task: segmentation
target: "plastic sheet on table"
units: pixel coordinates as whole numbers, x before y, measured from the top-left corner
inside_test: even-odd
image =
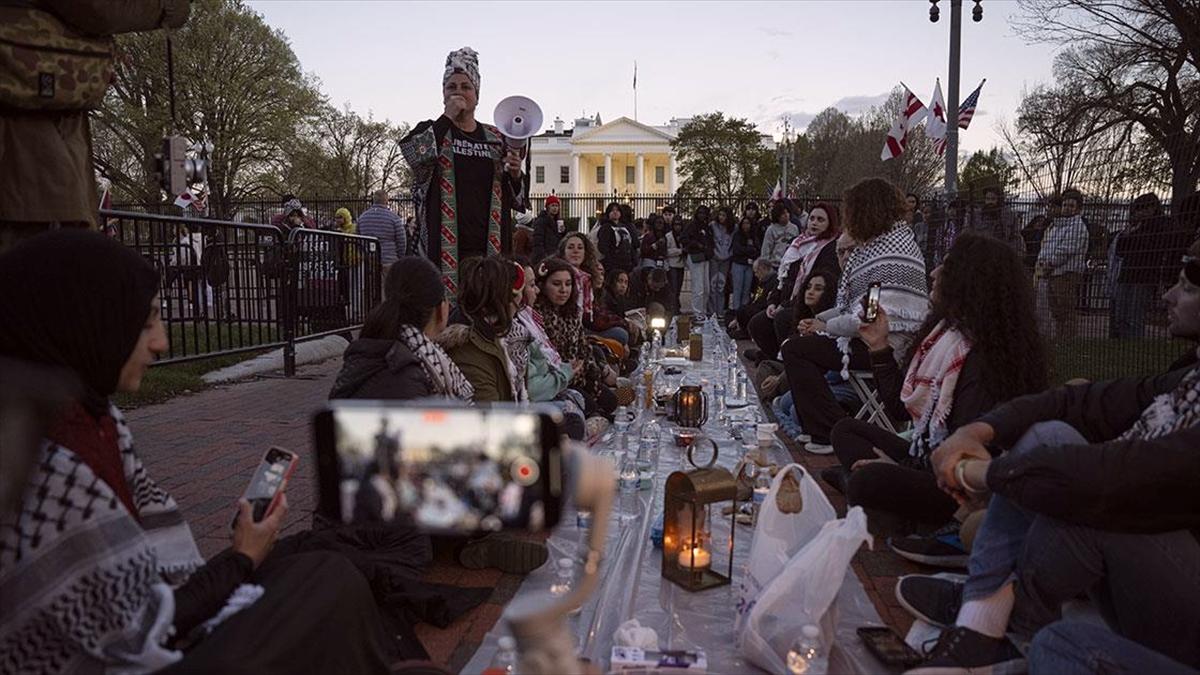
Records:
[[[661,577],[661,551],[650,542],[650,528],[663,507],[663,484],[670,473],[684,467],[683,452],[668,442],[660,445],[656,453],[643,449],[642,456],[657,460],[653,489],[616,495],[598,588],[580,610],[568,619],[580,655],[606,672],[616,629],[631,617],[658,633],[661,648],[705,651],[710,673],[753,673],[762,671],[744,660],[736,650],[734,630],[738,600],[737,579],[746,564],[754,529],[747,525],[737,525],[734,537],[734,583],[698,592],[689,592]],[[848,569],[835,604],[838,619],[829,672],[848,673],[885,673],[889,670],[869,655],[856,635],[858,626],[883,624],[857,576]],[[582,551],[581,540],[587,531],[579,529],[574,508],[567,508],[556,532],[547,540],[551,561],[565,556],[579,561]],[[720,446],[718,465],[732,470],[740,458],[740,445],[714,418],[703,430]],[[463,672],[477,673],[488,667],[496,652],[498,639],[509,631],[502,619],[487,635]],[[555,576],[554,565],[545,565],[528,575],[516,595],[521,598],[548,593]],[[726,541],[731,518],[713,513],[713,541]],[[776,442],[769,459],[782,466],[792,461],[786,449]],[[615,455],[617,440],[614,434],[592,449],[598,454]],[[717,377],[717,371],[696,363],[688,373],[698,377]],[[636,436],[636,424],[629,433]]]

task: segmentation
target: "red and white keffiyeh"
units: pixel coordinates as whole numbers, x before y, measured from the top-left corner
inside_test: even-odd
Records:
[[[957,380],[972,346],[961,332],[948,326],[943,319],[921,343],[914,354],[901,390],[901,399],[914,422],[910,455],[924,458],[945,439],[948,433],[946,424],[952,409]]]
[[[779,290],[783,291],[787,276],[793,264],[800,264],[801,266],[796,276],[792,292],[793,297],[802,286],[817,258],[826,245],[833,240],[829,239],[819,239],[817,235],[806,234],[800,235],[793,240],[781,258],[777,274],[779,286]]]

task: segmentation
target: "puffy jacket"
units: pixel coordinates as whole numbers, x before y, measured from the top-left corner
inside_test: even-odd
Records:
[[[368,399],[401,400],[431,396],[433,391],[421,362],[403,343],[391,340],[366,338],[359,338],[348,346],[343,356],[343,364],[329,395],[329,399]]]
[[[436,339],[474,387],[474,402],[492,402],[499,401],[510,402],[514,400],[512,382],[509,373],[509,362],[503,348],[497,340],[487,338],[475,328],[460,324],[448,326]]]

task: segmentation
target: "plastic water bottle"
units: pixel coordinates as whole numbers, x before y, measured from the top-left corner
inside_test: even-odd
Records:
[[[640,476],[636,460],[632,452],[625,452],[622,458],[619,471],[619,487],[621,492],[626,493],[638,492],[639,488]]]
[[[510,636],[501,636],[498,641],[498,650],[492,661],[491,666],[487,669],[483,671],[485,675],[511,675],[516,672],[517,655],[515,639]]]
[[[555,596],[561,596],[566,595],[571,591],[573,582],[574,572],[574,563],[572,559],[565,557],[556,560],[556,577],[550,588],[550,593]]]
[[[797,675],[826,675],[829,669],[828,654],[822,641],[820,629],[815,625],[809,624],[802,627],[800,635],[793,644],[787,655],[786,661],[788,672]]]

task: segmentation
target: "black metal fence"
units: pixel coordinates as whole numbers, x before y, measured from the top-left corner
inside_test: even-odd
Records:
[[[169,349],[158,365],[283,347],[287,375],[294,374],[296,342],[358,329],[367,313],[381,298],[379,245],[376,239],[321,230],[294,230],[288,233],[275,226],[121,211],[100,212],[115,237],[150,261],[161,274],[161,314],[169,335]]]

